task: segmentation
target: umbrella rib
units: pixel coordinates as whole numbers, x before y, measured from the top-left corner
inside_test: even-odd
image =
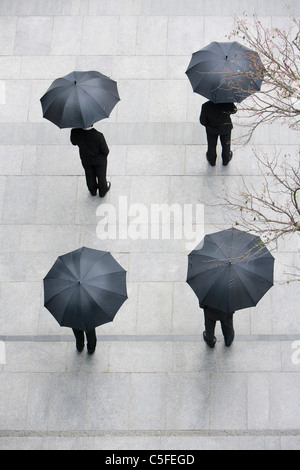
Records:
[[[67,303],[65,311],[67,309],[71,301],[77,290],[78,289],[74,289],[74,291]],[[86,290],[87,289],[84,289],[85,291],[88,295],[93,301],[93,302],[97,303],[95,301]],[[62,317],[62,321],[63,323],[63,319],[65,312]],[[84,322],[84,317],[83,319],[83,324]],[[102,309],[100,306],[101,310],[102,312]],[[82,284],[81,285],[83,288]],[[82,312],[81,313],[82,315]],[[105,315],[105,312],[104,313]]]
[[[244,266],[236,264],[234,266],[239,269],[235,269],[235,271],[238,275],[241,280],[240,274],[239,276],[238,270],[240,269],[246,272],[247,273],[249,273],[249,269],[248,271]],[[272,285],[274,284],[272,283],[265,278],[258,274],[250,271],[255,277],[265,282],[270,282],[271,286]]]
[[[79,85],[80,84],[85,82],[88,80],[99,79],[103,80],[102,79],[112,80],[108,76],[104,75],[97,71],[93,70],[91,71],[80,72],[76,71],[72,73],[77,74],[73,76]]]
[[[220,41],[214,41],[215,45],[216,43],[219,49],[220,49],[222,54],[224,54],[224,52],[219,42]]]
[[[67,104],[70,99],[73,98],[72,93],[70,93],[65,102],[61,119],[62,122],[65,112],[67,108],[66,104]],[[81,118],[82,124],[84,121],[84,119],[82,113],[81,107],[79,105],[79,110]],[[77,86],[75,90],[77,94],[78,104],[79,102],[79,98],[78,91]]]
[[[235,46],[235,42],[232,42],[231,46],[228,52],[228,57],[233,47]]]
[[[217,247],[222,253],[225,256],[224,261],[227,260],[228,260],[228,254],[224,253],[223,247],[230,248],[231,248],[231,245],[226,245],[224,244],[223,246],[218,244],[217,240],[216,242],[212,237],[209,238],[210,242],[215,243],[213,244],[217,246]]]
[[[207,296],[212,289],[215,289],[215,286],[218,285],[219,279],[223,276],[223,272],[222,272],[219,277],[215,279],[215,280],[206,293],[204,297]],[[243,281],[237,272],[234,270],[244,287],[252,301],[255,305],[256,305],[251,294],[249,292]],[[228,289],[226,298],[227,297],[226,301],[227,307],[226,311],[229,311],[229,289]]]
[[[220,278],[224,275],[223,270],[220,273],[220,274],[214,281],[210,286],[207,291],[206,294],[202,297],[204,298],[206,297],[211,290],[211,289],[215,288],[215,286],[219,281]]]
[[[66,87],[70,86],[72,82],[71,80],[68,80],[64,77],[62,77],[55,80],[54,81],[50,86],[46,92],[46,93],[53,90],[58,89],[61,87]],[[60,85],[56,84],[59,82],[62,81],[67,82],[64,84]]]
[[[64,266],[72,276],[74,280],[77,280],[77,277],[75,275],[66,264],[62,258],[63,257],[59,257],[59,259],[63,264]]]
[[[205,263],[218,262],[222,263],[223,262],[227,262],[229,261],[229,257],[225,255],[225,257],[223,258],[217,258],[216,256],[208,255],[200,253],[193,253],[193,257],[199,256],[199,257],[203,258],[207,258],[207,260],[201,260],[201,262]],[[223,253],[222,253],[223,255],[225,254]]]
[[[87,92],[88,93],[87,91],[82,88],[83,86],[86,87],[99,89],[100,87],[96,85],[92,85],[88,83],[84,83],[80,85],[82,90]],[[104,91],[118,99],[120,99],[118,94],[116,93],[112,90],[107,90],[104,88],[102,88]]]
[[[215,241],[211,236],[210,241],[211,241],[222,251],[225,256],[224,261],[231,259],[232,260],[240,260],[244,262],[246,257],[251,253],[251,247],[249,250],[248,248],[251,243],[253,243],[253,239],[248,242],[245,246],[237,248],[233,243],[233,241],[229,242],[229,244],[224,244],[223,246],[230,250],[232,255],[232,251],[234,250],[239,253],[241,254],[236,256],[230,256],[229,258],[228,254],[224,253],[222,249],[222,245],[219,245],[217,241]],[[232,234],[232,237],[234,237],[234,234]]]
[[[73,79],[71,80],[72,79],[67,79],[66,76],[62,76],[64,77],[61,77],[54,81],[53,83],[54,85],[56,81],[58,80],[62,80],[66,81],[70,86],[70,83],[72,83]]]
[[[189,255],[190,257],[199,256],[203,257],[208,258],[208,262],[209,261],[216,259],[216,258],[210,255],[200,253],[202,252],[200,251],[204,248],[202,248],[198,251],[200,252],[196,252],[195,250]]]
[[[120,273],[121,273],[125,272],[122,267],[119,271],[114,271],[102,273],[96,274],[94,276],[87,279],[85,274],[82,280],[88,281],[88,282],[93,280],[97,278],[104,277],[108,275]],[[90,273],[90,270],[89,271]]]
[[[214,54],[219,56],[220,55],[219,52],[216,51],[211,49],[207,49],[203,48],[205,49],[200,49],[200,50],[193,53],[192,56],[197,55],[195,54],[203,53],[203,51],[206,55],[208,53],[210,54]]]
[[[218,67],[216,66],[220,67],[222,61],[221,57],[218,61],[211,59],[206,59],[200,62],[196,63],[190,68],[189,67],[188,72],[192,71],[192,70],[201,65],[201,67],[204,63],[208,62],[212,62],[216,64],[215,65],[214,68]],[[213,72],[215,70],[213,69],[210,70],[206,72],[200,72],[196,71],[200,74],[209,74]],[[219,73],[225,73],[223,72],[225,71],[221,72]]]
[[[52,99],[51,103],[48,104],[47,109],[51,104],[52,106],[53,100],[54,102],[57,97],[57,91],[61,92],[65,91],[69,88],[70,84],[67,85],[63,85],[53,88],[47,90],[46,92],[40,99],[40,100],[44,106],[45,105],[44,102],[49,99],[49,95],[54,95],[53,99]]]
[[[247,254],[248,255],[254,248],[259,247],[262,251],[265,247],[266,250],[265,244],[264,244],[260,246],[261,240],[259,237],[255,236],[253,236],[253,238],[247,242],[248,243],[244,245],[243,250],[247,250],[245,254]],[[257,245],[254,245],[255,241],[257,241]]]
[[[224,53],[218,41],[213,41],[212,43],[202,49],[193,54],[196,54],[200,52],[203,52],[218,55],[219,58],[220,56],[220,52],[210,48],[211,49],[207,49],[205,48],[214,44],[217,44],[219,48],[221,51],[222,55],[224,55]]]
[[[244,262],[245,262],[245,257],[249,255],[251,252],[251,247],[249,250],[248,247],[252,242],[253,244],[253,240],[248,243],[242,248],[238,248],[234,246],[231,242],[228,244],[223,244],[223,247],[220,243],[219,245],[220,242],[216,241],[211,237],[210,238],[210,242],[214,243],[215,246],[221,251],[224,256],[224,258],[218,258],[214,257],[211,255],[202,254],[201,251],[203,247],[200,249],[198,253],[194,251],[192,255],[195,256],[200,256],[209,258],[207,262],[211,261],[212,260],[224,261],[235,260],[240,260]],[[223,248],[230,249],[230,250],[234,249],[235,251],[240,252],[240,255],[234,256],[229,256],[229,254],[224,253]]]
[[[48,92],[48,96],[46,97],[46,101],[49,101],[49,94],[53,91],[54,96],[51,100],[50,102],[45,104],[45,101],[41,101],[42,105],[43,113],[43,117],[44,117],[48,118],[45,116],[50,113],[51,115],[52,108],[54,108],[56,113],[56,120],[63,115],[65,104],[61,105],[61,98],[62,94],[68,94],[69,92],[69,86],[67,87],[62,87],[65,89],[61,90],[60,94],[57,94],[55,89],[51,90]],[[59,115],[57,112],[57,108],[61,108]]]
[[[54,298],[62,294],[62,292],[66,292],[65,291],[73,288],[77,286],[75,284],[74,286],[70,286],[67,288],[57,293],[50,298],[48,300],[45,304],[45,308],[47,304],[49,304],[50,301],[53,301]],[[73,296],[75,294],[76,290],[75,288],[74,291],[70,297],[69,301],[68,300],[68,304],[69,302]]]
[[[217,44],[221,51],[224,56],[224,54],[228,56],[229,56],[229,52],[230,53],[232,48],[236,45],[236,43],[234,40],[231,44],[229,49],[227,53],[225,52],[224,51],[220,43],[221,42],[215,41],[216,45]]]
[[[108,117],[109,117],[109,115],[106,111],[105,108],[107,107],[101,103],[101,104],[92,96],[85,90],[81,87],[81,91],[85,93],[89,98],[95,102],[103,113],[104,114]]]
[[[100,290],[106,293],[108,293],[112,295],[117,296],[121,298],[125,297],[125,295],[118,293],[117,292],[105,289],[102,287],[94,286],[90,286],[98,290]],[[85,285],[83,284],[84,289],[88,292],[88,289],[89,285]],[[89,294],[93,299],[93,297],[90,292]]]
[[[218,62],[212,69],[206,72],[203,72],[197,71],[198,75],[199,73],[200,79],[196,87],[196,90],[200,84],[205,77],[206,76],[213,74],[219,74],[220,76],[224,74],[225,73],[224,70],[219,72],[215,71],[215,69],[220,67],[220,63]],[[219,85],[218,85],[216,89],[220,88],[219,87]]]
[[[235,270],[236,275],[237,275],[244,287],[252,301],[254,305],[256,305],[255,301],[252,296],[252,295],[249,291],[248,287],[247,286],[243,281],[240,276],[238,272],[238,270]]]
[[[92,300],[92,301],[96,303],[98,307],[101,311],[106,317],[107,318],[111,321],[112,320],[107,313],[97,302],[87,289],[86,289],[84,285],[82,285],[82,286],[87,294]]]
[[[209,267],[205,268],[205,271],[201,271],[196,273],[187,279],[190,280],[195,279],[197,277],[204,274],[205,273],[209,271],[211,274],[213,270],[219,270],[223,268],[224,266],[225,265],[221,265],[217,266]]]
[[[106,256],[110,254],[109,252],[105,252],[103,255],[103,251],[100,256],[99,254],[99,258],[97,257],[94,261],[93,263],[88,270],[89,271],[86,271],[82,279],[82,280],[86,279],[87,276],[90,271],[92,270],[96,263],[98,263],[100,259],[105,257]],[[106,272],[105,274],[107,274]]]

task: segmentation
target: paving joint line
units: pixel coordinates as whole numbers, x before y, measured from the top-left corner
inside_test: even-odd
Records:
[[[107,342],[194,342],[203,341],[202,333],[201,335],[109,335],[97,336],[98,341]],[[74,337],[71,335],[0,335],[0,341],[9,342],[69,342],[74,341]],[[256,335],[236,335],[235,340],[236,342],[273,341],[293,341],[300,340],[300,334],[260,334]],[[218,340],[222,341],[222,335],[217,335]]]
[[[0,437],[68,437],[78,438],[83,437],[225,437],[266,437],[277,436],[282,437],[286,436],[290,437],[295,436],[300,436],[300,429],[289,429],[275,430],[271,429],[247,430],[242,429],[230,430],[216,430],[205,429],[201,430],[73,430],[69,431],[57,430],[53,430],[49,431],[45,430],[0,430]]]

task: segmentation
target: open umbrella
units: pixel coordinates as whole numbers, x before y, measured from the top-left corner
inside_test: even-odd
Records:
[[[189,65],[186,72],[194,91],[215,103],[236,102],[241,102],[250,95],[260,90],[263,77],[264,68],[259,56],[256,52],[242,45],[236,42],[213,42],[193,54]]]
[[[200,302],[213,308],[226,312],[231,312],[256,305],[263,296],[273,285],[273,277],[274,259],[259,237],[236,229],[233,228],[205,236],[203,241],[189,254],[187,281],[196,294]]]
[[[113,320],[118,310],[127,298],[126,283],[126,272],[113,257],[109,252],[83,247],[79,249],[59,257],[44,279],[44,304],[61,326],[66,326],[80,330],[87,331]]]
[[[55,80],[40,100],[43,112],[43,117],[49,120],[55,124],[60,128],[87,128],[96,122],[109,117],[112,110],[120,99],[117,88],[117,83],[108,77],[96,71],[78,72],[75,71],[65,76]]]

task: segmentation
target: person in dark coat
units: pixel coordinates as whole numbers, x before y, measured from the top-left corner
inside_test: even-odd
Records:
[[[85,333],[87,341],[87,349],[89,354],[93,354],[95,350],[97,341],[96,332],[95,328],[86,332],[77,329],[73,329],[73,332],[75,336],[76,340],[76,347],[79,352],[83,352],[82,351],[84,347],[84,333]]]
[[[71,131],[70,139],[72,144],[78,146],[82,165],[85,171],[87,186],[92,196],[97,196],[97,189],[99,189],[99,196],[104,197],[109,190],[111,185],[111,183],[107,181],[106,177],[107,165],[107,157],[109,153],[109,149],[102,133],[98,131],[91,126],[87,129],[74,128]]]
[[[222,155],[223,165],[226,166],[232,158],[232,153],[230,149],[231,141],[231,131],[233,127],[230,115],[236,113],[237,109],[234,103],[215,103],[208,101],[202,105],[200,117],[200,123],[206,127],[208,150],[206,154],[206,157],[211,166],[215,166],[217,157],[216,150],[218,135],[220,137],[222,148]]]
[[[234,312],[226,313],[208,306],[200,303],[200,308],[204,309],[205,326],[205,330],[203,334],[204,340],[210,348],[214,348],[216,342],[215,331],[216,321],[220,321],[223,334],[225,340],[225,344],[227,347],[231,346],[235,335],[233,325],[233,316]]]

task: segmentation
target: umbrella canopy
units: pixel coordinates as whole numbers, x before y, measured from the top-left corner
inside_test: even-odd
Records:
[[[197,52],[193,53],[190,63],[186,72],[194,91],[215,103],[236,102],[240,102],[252,94],[260,90],[263,76],[264,68],[259,56],[256,52],[236,42],[213,42]]]
[[[187,281],[196,294],[201,303],[225,312],[231,312],[256,305],[263,296],[273,285],[273,277],[274,259],[262,242],[260,238],[254,235],[233,228],[205,236],[203,241],[188,255],[188,272]]]
[[[44,304],[60,325],[86,331],[113,320],[118,310],[127,298],[126,283],[126,272],[113,257],[110,253],[82,247],[82,248],[59,257],[44,279]]]
[[[65,76],[55,80],[40,100],[43,112],[43,117],[49,120],[55,124],[60,128],[87,128],[96,122],[109,117],[112,110],[120,99],[117,88],[117,83],[106,76],[96,71],[78,72],[75,71]]]

